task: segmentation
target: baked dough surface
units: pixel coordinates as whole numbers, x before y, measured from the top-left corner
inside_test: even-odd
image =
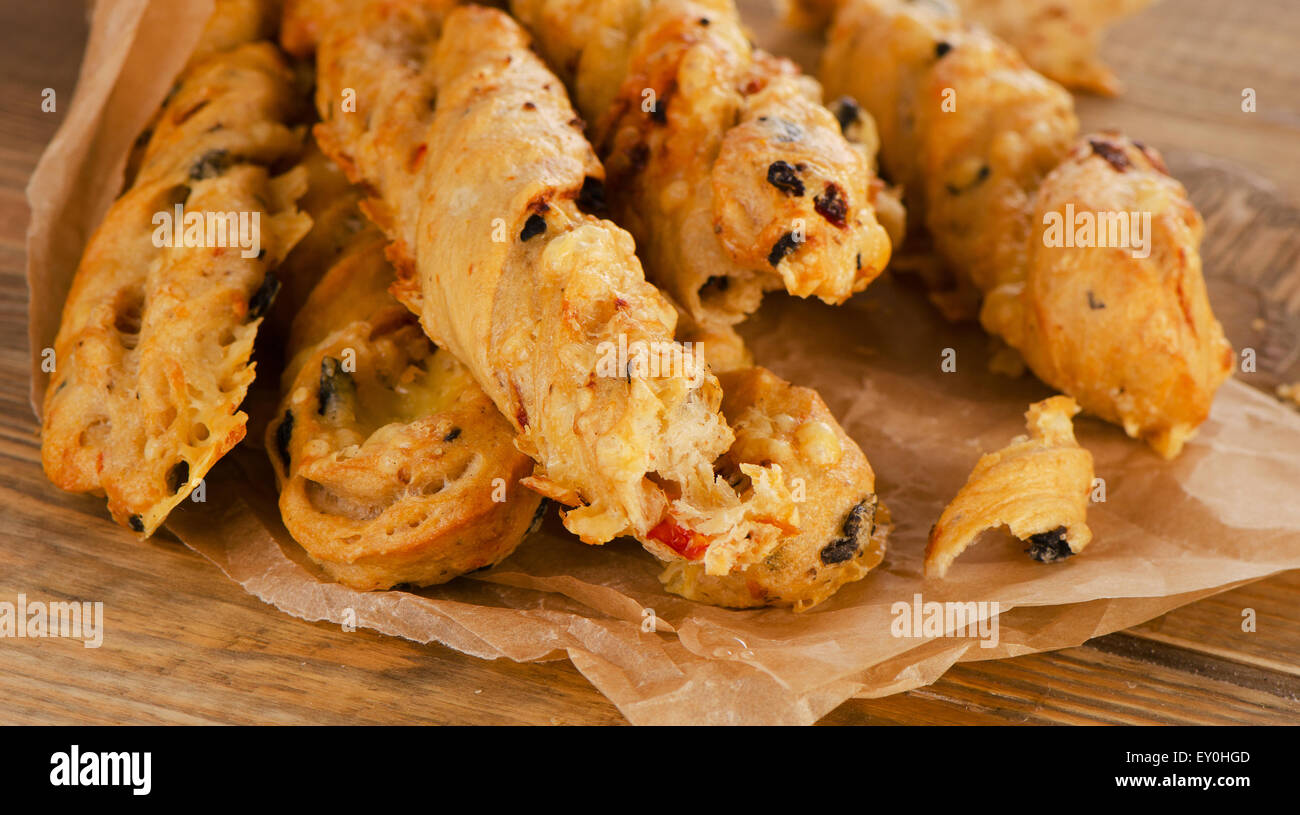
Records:
[[[372,227],[347,239],[343,253],[312,291],[294,323],[281,407],[267,431],[266,446],[280,483],[280,513],[293,538],[337,581],[358,590],[386,589],[398,584],[431,585],[495,564],[513,552],[540,513],[543,498],[518,484],[532,469],[532,461],[513,447],[514,431],[461,363],[426,339],[415,317],[388,292],[395,275],[383,255],[386,240]]]
[[[471,5],[449,11],[447,2],[376,2],[335,7],[335,16],[312,16],[317,36],[319,142],[353,179],[373,192],[363,207],[394,243],[388,252],[399,274],[394,294],[419,315],[427,335],[462,361],[519,435],[516,443],[538,463],[526,485],[566,505],[565,526],[589,544],[631,534],[660,559],[701,559],[710,573],[723,574],[764,558],[785,531],[798,528],[798,511],[779,466],[743,465],[747,483],[736,489],[714,472],[714,463],[730,446],[734,435],[719,410],[721,395],[715,376],[703,365],[688,375],[645,375],[599,369],[605,350],[621,344],[673,349],[674,307],[645,280],[629,234],[579,207],[584,191],[603,180],[603,172],[559,81],[531,51],[524,31],[504,13]],[[309,28],[288,22],[285,42],[311,42]],[[339,101],[355,90],[357,112],[342,111]]]
[[[909,209],[922,224],[960,287],[974,288],[984,297],[979,316],[984,327],[1018,350],[1039,379],[1075,397],[1084,410],[1116,423],[1166,457],[1174,457],[1208,413],[1214,393],[1231,372],[1232,351],[1207,299],[1198,250],[1203,226],[1183,187],[1170,177],[1156,150],[1111,132],[1080,136],[1071,98],[1063,88],[1032,70],[1010,46],[927,3],[903,3],[898,0],[845,0],[832,23],[821,75],[829,91],[854,95],[875,117],[881,134],[883,167],[907,190]],[[1122,217],[1130,237],[1126,245],[1109,245],[1095,229],[1090,244],[1071,245],[1050,239],[1048,213],[1070,220],[1071,233],[1082,219],[1105,224]],[[965,299],[947,291],[947,303]],[[1141,230],[1148,254],[1135,238]]]
[[[302,169],[271,174],[300,156],[303,131],[292,126],[300,110],[291,72],[273,45],[256,41],[213,54],[188,68],[155,124],[132,187],[113,205],[87,246],[65,305],[55,345],[56,366],[44,404],[42,459],[47,477],[64,490],[105,494],[114,520],[145,536],[152,534],[171,510],[195,488],[217,460],[244,437],[247,415],[237,410],[255,374],[250,359],[254,338],[278,286],[274,270],[311,224],[295,207],[307,183]],[[172,217],[177,206],[227,227],[225,238],[206,227],[201,245],[158,246],[159,213]],[[253,257],[233,240],[238,219],[258,217],[260,253]]]
[[[1092,456],[1075,440],[1071,419],[1080,409],[1069,397],[1056,396],[1031,405],[1026,415],[1029,435],[1015,438],[1007,447],[981,457],[967,480],[932,529],[924,558],[925,575],[943,577],[955,559],[985,530],[1005,526],[1019,539],[1028,543],[1030,556],[1042,562],[1054,562],[1081,552],[1093,537],[1085,519],[1094,473]]]

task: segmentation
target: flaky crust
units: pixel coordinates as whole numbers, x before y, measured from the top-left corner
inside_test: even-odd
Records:
[[[426,339],[415,316],[388,294],[395,275],[383,255],[386,240],[375,229],[345,236],[342,255],[315,287],[294,323],[282,403],[267,431],[266,444],[281,490],[279,503],[284,524],[297,542],[337,581],[357,590],[386,589],[398,584],[433,585],[499,562],[516,549],[541,509],[542,498],[517,483],[532,471],[532,461],[513,446],[514,431],[462,365]]]
[[[1014,536],[1029,543],[1031,557],[1049,563],[1081,552],[1093,537],[1086,523],[1086,513],[1094,472],[1091,454],[1076,443],[1071,420],[1080,407],[1069,397],[1057,396],[1031,405],[1026,415],[1030,435],[1015,438],[1006,448],[982,456],[967,480],[931,530],[924,561],[925,575],[943,577],[955,559],[985,530],[1006,526]]]
[[[635,237],[650,279],[682,304],[696,323],[735,323],[756,309],[765,290],[781,289],[839,304],[879,275],[890,257],[891,239],[875,214],[877,199],[888,197],[874,173],[875,130],[859,127],[852,142],[822,101],[820,87],[789,62],[754,49],[745,36],[732,0],[513,0],[510,7],[533,34],[548,63],[568,82],[609,172],[608,197],[612,213]]]
[[[845,0],[835,18],[824,59],[823,80],[833,92],[854,94],[875,116],[882,137],[882,163],[907,190],[910,211],[920,213],[937,250],[962,283],[984,294],[980,322],[1020,352],[1039,379],[1074,396],[1085,410],[1122,425],[1129,435],[1147,440],[1162,455],[1172,458],[1207,415],[1213,394],[1231,370],[1232,352],[1206,298],[1198,252],[1202,225],[1182,186],[1170,178],[1156,151],[1112,133],[1080,137],[1071,98],[1061,87],[1031,70],[1009,46],[926,3],[905,4],[894,0]],[[1097,219],[1109,212],[1150,214],[1150,257],[1140,258],[1127,248],[1046,246],[1047,212],[1064,213],[1066,204]]]
[[[301,131],[288,126],[298,113],[289,71],[274,46],[263,41],[218,53],[189,68],[158,119],[133,186],[115,203],[88,244],[66,302],[55,346],[57,364],[44,405],[42,457],[47,476],[60,488],[106,494],[113,519],[144,535],[152,534],[170,510],[196,487],[215,462],[245,435],[246,415],[237,409],[255,373],[248,360],[262,315],[277,287],[273,271],[311,223],[294,206],[306,183],[301,169],[272,178],[270,169],[294,160],[301,151]],[[250,213],[259,216],[261,255],[247,258],[239,246],[161,247],[155,245],[156,213],[172,215],[177,204],[188,213]]]
[[[705,366],[677,376],[603,375],[599,363],[609,346],[651,343],[672,348],[675,310],[644,278],[628,233],[579,209],[575,199],[604,176],[559,82],[530,50],[523,31],[502,12],[471,6],[447,12],[448,2],[419,2],[356,2],[318,19],[318,140],[352,177],[374,191],[364,207],[392,240],[399,298],[419,314],[426,333],[461,360],[519,433],[518,445],[539,463],[527,485],[569,506],[565,526],[591,544],[629,533],[660,559],[703,559],[710,573],[724,573],[766,556],[783,529],[797,528],[797,511],[778,467],[746,467],[749,483],[739,492],[714,473],[713,464],[734,438],[720,412],[718,382]],[[356,91],[357,114],[345,113],[338,104],[347,89]],[[305,30],[290,21],[285,31]]]
[[[857,444],[846,434],[815,391],[790,384],[762,367],[744,367],[719,375],[724,391],[723,411],[736,432],[736,440],[723,462],[723,471],[738,472],[739,464],[769,461],[779,464],[796,490],[800,513],[800,531],[787,536],[763,561],[726,576],[709,576],[698,563],[671,563],[660,577],[668,591],[693,600],[730,607],[789,606],[801,612],[821,603],[846,584],[860,579],[883,560],[889,524],[888,512],[874,491],[874,473]]]

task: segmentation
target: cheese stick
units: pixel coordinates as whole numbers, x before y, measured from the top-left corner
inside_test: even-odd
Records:
[[[256,41],[214,54],[189,66],[155,124],[132,186],[112,207],[88,243],[70,291],[55,344],[56,364],[44,404],[42,459],[46,475],[63,490],[106,494],[113,519],[146,536],[152,534],[171,510],[195,488],[217,460],[244,437],[247,415],[237,410],[255,374],[249,360],[256,331],[278,285],[273,271],[311,223],[294,205],[306,185],[301,168],[274,175],[300,156],[303,131],[292,126],[300,113],[290,71],[273,44]]]
[[[578,198],[603,180],[603,172],[559,81],[529,49],[524,31],[500,11],[471,6],[451,10],[448,2],[357,1],[318,5],[314,14],[287,14],[283,40],[300,49],[316,43],[320,145],[372,194],[363,207],[394,243],[389,252],[399,275],[394,293],[417,314],[430,338],[461,360],[519,434],[517,445],[538,463],[527,485],[569,507],[564,524],[585,542],[597,544],[630,533],[659,558],[702,560],[710,574],[723,574],[765,557],[784,530],[797,529],[798,512],[778,466],[744,465],[731,483],[713,467],[735,438],[719,410],[721,391],[708,367],[673,341],[675,309],[644,277],[629,234],[581,210]],[[681,364],[654,367],[638,349]]]
[[[966,20],[981,26],[1014,48],[1035,71],[1073,90],[1115,96],[1122,88],[1120,81],[1097,55],[1102,31],[1113,22],[1138,11],[1150,4],[1150,0],[921,0],[947,13],[960,13]],[[825,26],[843,0],[793,0],[788,4],[792,21],[802,26],[816,28]]]
[[[894,0],[844,0],[836,12],[823,62],[823,81],[832,92],[853,94],[875,117],[881,134],[883,167],[906,189],[908,204],[961,285],[972,286],[984,296],[979,316],[983,326],[1016,349],[1040,379],[1074,397],[1085,410],[1116,423],[1166,457],[1174,457],[1207,416],[1214,393],[1231,371],[1232,351],[1208,303],[1198,250],[1204,223],[1155,150],[1113,132],[1080,136],[1071,98],[1062,88],[1033,71],[1009,46],[927,2],[905,3]]]
[[[532,461],[513,447],[514,431],[462,364],[426,339],[415,316],[387,292],[395,276],[383,254],[387,241],[373,226],[356,233],[341,218],[313,227],[332,233],[314,237],[319,243],[341,245],[341,252],[307,298],[293,323],[281,406],[267,430],[266,446],[279,483],[281,517],[295,540],[337,581],[357,590],[386,589],[398,584],[433,585],[499,562],[515,550],[535,519],[540,522],[543,498],[517,483],[532,470]]]
[[[678,301],[696,323],[736,323],[757,308],[764,291],[779,289],[837,304],[868,285],[885,268],[892,245],[883,221],[901,234],[902,211],[874,174],[875,131],[850,103],[840,110],[842,121],[821,103],[821,89],[790,62],[755,49],[745,36],[732,0],[512,0],[511,10],[533,34],[540,52],[567,83],[609,173],[608,200],[612,215],[634,235],[649,279]]]

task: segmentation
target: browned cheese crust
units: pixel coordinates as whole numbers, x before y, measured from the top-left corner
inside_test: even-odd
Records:
[[[649,279],[682,304],[694,322],[736,323],[757,308],[764,291],[777,289],[838,304],[865,287],[884,269],[892,251],[889,230],[901,234],[902,210],[874,174],[875,132],[868,119],[860,126],[855,104],[845,105],[843,124],[821,102],[821,88],[791,63],[755,49],[746,38],[732,0],[512,0],[512,10],[532,33],[547,62],[567,81],[609,172],[608,197],[612,215],[635,236]]]
[[[46,475],[62,489],[106,494],[113,519],[146,536],[153,533],[171,509],[195,488],[217,460],[245,436],[246,415],[237,410],[255,374],[249,360],[254,338],[277,285],[273,271],[311,224],[293,205],[305,187],[305,174],[299,169],[275,176],[302,151],[302,131],[289,125],[299,115],[290,72],[274,45],[260,41],[217,53],[189,67],[159,117],[132,187],[113,205],[88,244],[67,299],[55,345],[56,367],[45,399],[42,454]],[[157,247],[155,236],[166,227],[155,215],[173,216],[175,204],[204,217],[203,246]],[[260,218],[260,254],[250,257],[237,243],[238,228],[228,220],[224,242],[214,227],[217,213],[243,213]]]
[[[309,22],[287,18],[284,39],[306,48],[317,39],[319,142],[370,195],[364,208],[394,243],[389,252],[400,277],[394,291],[416,313],[433,341],[459,358],[519,434],[517,444],[539,464],[526,484],[570,507],[564,524],[587,543],[601,543],[629,533],[660,559],[702,559],[711,573],[723,574],[765,557],[784,530],[797,528],[798,513],[779,467],[746,466],[737,488],[714,472],[714,464],[734,438],[720,411],[721,392],[707,366],[696,366],[690,375],[652,375],[630,368],[602,372],[608,349],[620,345],[671,349],[676,314],[664,296],[646,282],[628,233],[579,209],[578,196],[603,180],[603,172],[559,81],[532,52],[522,29],[503,13],[471,5],[448,12],[448,2],[383,2],[327,3]],[[355,114],[341,105],[354,98]]]
[[[1094,473],[1091,453],[1077,445],[1071,419],[1080,409],[1069,397],[1057,396],[1031,405],[1026,415],[1030,435],[1015,438],[1007,447],[981,457],[968,479],[932,529],[925,555],[925,575],[943,577],[953,562],[984,530],[1006,526],[1015,537],[1028,543],[1031,557],[1042,562],[1055,562],[1082,551],[1093,537],[1085,519]]]
[[[387,240],[374,228],[357,233],[342,219],[329,229],[342,231],[315,238],[322,244],[343,243],[342,254],[314,288],[294,323],[280,409],[267,431],[266,446],[279,481],[281,516],[292,537],[338,582],[358,590],[386,589],[398,584],[431,585],[498,563],[518,547],[541,508],[542,498],[517,483],[532,471],[532,461],[513,446],[514,431],[462,364],[427,340],[414,316],[387,291],[395,276],[383,253]]]
[[[786,472],[799,500],[800,530],[788,536],[763,561],[726,576],[708,576],[698,563],[671,563],[660,577],[669,591],[686,598],[729,607],[790,606],[801,612],[821,603],[846,584],[860,579],[883,560],[889,526],[889,514],[874,492],[874,473],[857,444],[844,432],[815,390],[794,386],[761,367],[745,367],[719,375],[725,395],[722,409],[736,432],[736,441],[726,456],[731,471],[743,463],[776,462]]]
[[[909,207],[926,226],[937,251],[961,282],[984,294],[979,317],[984,327],[1018,350],[1038,378],[1076,398],[1085,410],[1117,424],[1171,458],[1207,416],[1214,393],[1230,372],[1233,354],[1208,303],[1198,250],[1203,222],[1155,150],[1113,133],[1080,136],[1070,97],[1061,87],[1033,71],[1008,45],[927,3],[892,0],[845,0],[835,16],[823,62],[823,81],[832,92],[853,94],[875,116],[881,137],[883,165],[907,190]],[[1105,224],[1119,214],[1146,233],[1147,256],[1136,246],[1105,245],[1097,228],[1090,246],[1069,245],[1051,234],[1048,212],[1063,218]]]

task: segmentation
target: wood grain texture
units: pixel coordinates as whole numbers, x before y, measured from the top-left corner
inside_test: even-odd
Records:
[[[84,0],[0,4],[0,384],[0,598],[103,600],[109,635],[98,650],[72,640],[0,640],[0,723],[482,723],[618,723],[624,719],[569,663],[484,662],[444,649],[290,618],[257,601],[201,557],[163,537],[142,546],[108,520],[101,498],[65,495],[47,483],[40,470],[37,428],[28,405],[23,238],[27,219],[22,187],[63,114],[40,111],[41,89],[55,88],[61,106],[70,99],[86,32]],[[1218,595],[1078,648],[1012,659],[960,665],[931,687],[882,699],[849,701],[824,719],[827,724],[1292,723],[1300,721],[1300,625],[1295,612],[1300,574],[1293,572]],[[1197,151],[1229,159],[1273,180],[1291,202],[1300,203],[1300,93],[1300,64],[1293,47],[1300,39],[1300,6],[1289,0],[1257,0],[1227,4],[1211,0],[1165,0],[1114,29],[1103,52],[1129,87],[1123,99],[1081,101],[1086,126],[1119,126],[1163,148]],[[1240,112],[1240,93],[1249,86],[1260,95],[1257,114]],[[1242,632],[1244,608],[1255,609],[1257,631]]]

